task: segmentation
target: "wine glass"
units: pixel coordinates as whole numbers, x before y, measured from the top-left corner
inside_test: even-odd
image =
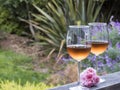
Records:
[[[89,26],[85,25],[78,26],[74,25],[70,25],[69,28],[68,32],[67,33],[67,37],[66,41],[67,47],[67,51],[72,58],[76,61],[77,61],[78,65],[78,84],[80,84],[80,75],[81,67],[80,63],[82,59],[83,61],[89,54],[91,49],[90,38],[90,33]]]
[[[96,57],[96,70],[98,74],[98,63],[97,59],[98,55],[102,54],[105,50],[106,51],[107,48],[109,43],[108,44],[109,39],[109,35],[107,27],[107,24],[106,23],[98,22],[94,22],[92,23],[88,23],[89,27],[90,26],[91,40],[91,46],[92,44],[91,49],[91,53],[93,53]]]

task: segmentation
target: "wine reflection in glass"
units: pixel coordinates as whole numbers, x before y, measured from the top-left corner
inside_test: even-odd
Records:
[[[80,63],[82,59],[83,60],[89,55],[91,48],[90,39],[90,35],[89,26],[85,25],[79,26],[78,26],[73,25],[69,26],[69,29],[67,33],[67,37],[66,42],[67,46],[67,50],[70,56],[76,61],[77,61],[78,65],[78,84],[80,84],[80,75],[81,67]]]
[[[93,23],[88,23],[89,27],[90,25],[91,39],[91,46],[92,44],[91,49],[91,54],[92,52],[95,56],[96,54],[96,67],[97,73],[99,73],[98,70],[98,63],[97,59],[98,55],[102,54],[105,50],[106,52],[106,50],[108,46],[109,35],[107,27],[107,25],[108,24],[99,22],[95,22]]]

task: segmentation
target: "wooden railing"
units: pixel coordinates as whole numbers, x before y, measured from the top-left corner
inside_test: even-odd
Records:
[[[102,79],[103,77],[106,81],[102,83],[100,83],[95,87],[90,88],[87,90],[120,90],[120,72],[115,72],[115,73],[104,75],[106,76],[101,76]],[[77,82],[73,82],[75,83],[72,83],[61,86],[50,89],[48,90],[69,90],[70,86],[71,87],[77,86]],[[84,88],[84,90],[85,90],[85,89]]]

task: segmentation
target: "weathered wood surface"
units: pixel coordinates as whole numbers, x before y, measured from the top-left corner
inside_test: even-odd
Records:
[[[101,76],[102,79],[103,77],[106,81],[102,83],[100,83],[95,87],[90,88],[89,90],[120,90],[120,72],[115,72],[117,73],[108,74],[104,76]],[[77,82],[73,82],[75,83],[72,83],[61,86],[50,89],[48,90],[69,90],[70,86],[71,87],[77,86]]]

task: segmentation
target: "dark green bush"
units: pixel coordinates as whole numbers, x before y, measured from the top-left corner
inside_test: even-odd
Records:
[[[33,3],[37,5],[40,5],[42,7],[45,5],[48,0],[0,0],[0,14],[1,12],[0,17],[0,30],[1,30],[11,33],[15,33],[19,35],[27,33],[30,35],[31,35],[30,28],[29,30],[29,25],[19,20],[21,19],[18,18],[22,18],[28,20],[29,18],[30,13],[31,11],[34,12],[35,10],[33,6],[32,5]]]

